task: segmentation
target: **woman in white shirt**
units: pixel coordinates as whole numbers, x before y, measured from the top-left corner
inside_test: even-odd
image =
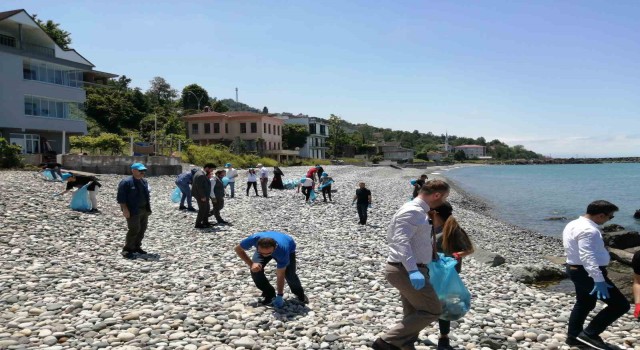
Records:
[[[257,176],[256,172],[254,168],[249,168],[248,173],[246,195],[249,196],[249,192],[252,185],[253,186],[255,193],[256,196],[258,196],[257,185]]]
[[[314,183],[313,179],[307,177],[301,179],[299,184],[298,185],[297,193],[301,192],[300,191],[300,188],[302,188],[302,192],[305,196],[305,201],[309,201],[310,195],[313,190]]]

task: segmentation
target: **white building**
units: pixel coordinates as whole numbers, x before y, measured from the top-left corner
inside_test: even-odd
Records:
[[[320,118],[313,117],[309,117],[305,115],[299,115],[295,116],[287,113],[283,113],[275,116],[277,118],[284,120],[285,124],[297,124],[306,126],[310,134],[307,138],[307,142],[300,150],[300,157],[304,158],[327,159],[326,152],[328,150],[327,141],[329,137],[329,126],[328,122]]]
[[[461,145],[459,146],[454,146],[454,152],[461,150],[464,152],[467,158],[477,158],[486,156],[486,148],[485,146],[477,145]]]
[[[62,154],[69,150],[68,139],[69,135],[83,135],[88,132],[84,110],[86,96],[84,86],[99,81],[104,81],[118,76],[93,70],[94,65],[73,49],[62,49],[48,36],[25,10],[0,12],[0,136],[21,147],[23,153],[37,155],[49,150]]]

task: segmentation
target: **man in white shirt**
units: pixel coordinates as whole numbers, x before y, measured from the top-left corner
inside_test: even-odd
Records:
[[[576,301],[570,316],[568,326],[568,335],[566,341],[567,345],[587,345],[595,349],[611,349],[599,336],[606,328],[630,309],[629,303],[624,296],[608,277],[606,268],[610,260],[610,253],[606,250],[599,225],[602,225],[613,218],[618,207],[607,201],[599,200],[588,204],[586,214],[567,224],[563,232],[563,244],[567,258],[567,273],[575,286],[576,294]],[[595,307],[599,298],[608,305],[593,318],[587,327],[583,329],[584,323],[588,315]]]
[[[387,233],[387,238],[390,250],[385,271],[385,277],[390,284],[399,290],[403,309],[403,319],[395,326],[375,341],[372,345],[372,349],[381,350],[414,349],[414,344],[418,339],[419,332],[427,326],[438,319],[442,311],[440,303],[434,289],[428,281],[429,275],[427,264],[433,260],[435,251],[431,233],[431,225],[428,220],[427,213],[433,208],[440,206],[448,197],[450,188],[446,182],[439,180],[433,180],[428,182],[421,188],[417,197],[402,206],[392,218]]]
[[[259,178],[261,185],[262,192],[264,197],[267,197],[267,193],[268,175],[268,169],[261,164],[256,165],[260,169],[259,174]]]
[[[236,169],[232,167],[232,163],[227,163],[225,164],[226,176],[229,180],[228,183],[229,188],[230,186],[230,198],[234,198],[235,192],[235,179],[238,175],[238,173]]]

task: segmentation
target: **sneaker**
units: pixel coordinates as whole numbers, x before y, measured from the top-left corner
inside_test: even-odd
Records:
[[[568,335],[565,341],[566,344],[572,346],[576,346],[583,345],[583,343],[577,340],[577,338],[573,336]]]
[[[135,257],[135,256],[134,252],[130,252],[130,251],[123,250],[121,253],[124,258],[127,259],[134,259]]]
[[[371,347],[375,350],[400,350],[402,349],[391,344],[386,342],[380,338],[377,338]]]
[[[309,300],[307,296],[305,295],[301,298],[302,297],[298,297],[298,301],[304,304],[308,304],[309,302]]]
[[[454,348],[450,345],[450,341],[448,337],[442,337],[438,339],[437,350],[454,350]]]
[[[587,335],[583,330],[576,338],[578,341],[594,349],[605,350],[610,350],[611,348],[598,336],[591,336]]]
[[[181,206],[180,205],[179,210],[187,210],[187,207],[183,206]]]
[[[225,225],[229,225],[230,223],[228,221],[222,220],[217,222],[219,224]]]
[[[193,212],[197,212],[197,209],[193,208],[194,207],[190,207],[185,209],[188,211]]]

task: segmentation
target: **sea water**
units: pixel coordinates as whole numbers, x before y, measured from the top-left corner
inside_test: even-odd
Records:
[[[640,208],[640,163],[612,163],[608,164],[563,165],[498,165],[462,167],[440,172],[462,189],[484,200],[491,208],[492,214],[497,218],[524,228],[533,230],[550,236],[561,237],[564,226],[570,221],[585,213],[587,205],[592,201],[601,199],[610,201],[621,209],[615,214],[615,218],[609,222],[621,225],[628,230],[640,231],[640,221],[633,218],[634,211]],[[548,220],[563,217],[567,220]]]

